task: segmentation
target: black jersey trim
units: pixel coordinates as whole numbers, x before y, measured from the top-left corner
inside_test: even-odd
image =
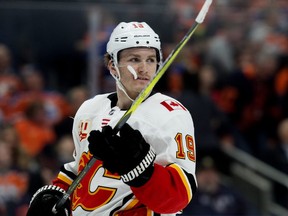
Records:
[[[70,178],[73,180],[78,176],[76,175],[72,172],[67,170],[67,168],[66,170],[63,164],[60,169],[61,172],[65,174]]]
[[[193,175],[187,172],[183,169],[182,169],[187,177],[192,189],[192,195],[194,195],[196,193],[197,187],[195,179]]]
[[[117,93],[115,92],[110,94],[109,93],[108,98],[111,102],[111,108],[115,107],[117,103],[118,100]]]
[[[133,198],[134,194],[132,193],[127,196],[125,197],[124,198],[122,202],[122,205],[117,207],[110,212],[109,216],[114,216],[112,215],[127,203],[127,202]]]
[[[192,195],[194,195],[196,192],[197,188],[196,181],[193,175],[189,173],[182,168],[181,168],[184,172],[186,176],[187,177],[189,182],[191,186],[192,191]],[[166,166],[167,167],[173,164],[174,163],[171,163]]]
[[[117,94],[118,93],[114,92],[110,94],[106,97],[111,101],[111,108],[115,107],[117,104],[118,99]],[[156,93],[157,93],[156,91],[152,91],[151,93],[144,101],[148,98],[155,94]]]

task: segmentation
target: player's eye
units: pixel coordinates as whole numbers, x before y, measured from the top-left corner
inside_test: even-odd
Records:
[[[153,63],[157,62],[156,58],[148,58],[147,61],[149,63]]]
[[[135,57],[131,58],[127,61],[135,63],[140,62],[140,59]]]

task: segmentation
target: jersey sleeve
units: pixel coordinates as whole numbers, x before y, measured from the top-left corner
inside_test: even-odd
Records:
[[[71,164],[74,164],[74,162],[72,163],[65,164],[61,167],[60,171],[57,176],[53,181],[53,185],[56,185],[60,187],[65,190],[69,189],[68,188],[72,183],[77,176],[76,175],[73,171],[72,173]]]
[[[184,172],[176,163],[166,167],[156,164],[154,166],[154,172],[151,179],[144,185],[140,188],[136,187],[130,187],[136,197],[145,205],[155,212],[159,212],[164,214],[175,213],[185,208],[192,198],[193,190],[195,193],[196,184],[193,176],[189,174]]]
[[[146,120],[134,119],[133,123],[136,128],[142,128],[144,139],[155,149],[157,156],[155,162],[153,175],[147,183],[140,187],[131,187],[132,191],[139,200],[149,208],[156,212],[165,214],[174,213],[180,211],[187,206],[196,190],[197,184],[195,175],[196,163],[196,149],[194,135],[194,127],[192,118],[189,112],[177,101],[173,101],[173,103],[179,103],[180,108],[173,109],[165,105],[155,110],[157,117],[147,115],[145,119],[158,119],[153,124],[149,124],[146,128],[138,124],[145,124]]]

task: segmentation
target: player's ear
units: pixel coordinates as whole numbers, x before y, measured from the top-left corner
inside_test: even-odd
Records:
[[[115,62],[114,64],[113,60],[110,60],[108,63],[108,67],[109,71],[115,70]]]
[[[111,59],[108,64],[108,68],[110,72],[112,75],[117,77],[118,76],[115,66],[115,64]]]

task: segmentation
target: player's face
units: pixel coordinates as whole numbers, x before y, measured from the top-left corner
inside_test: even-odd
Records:
[[[121,78],[121,82],[125,87],[129,96],[135,99],[142,90],[150,81],[153,77],[157,69],[157,65],[156,50],[152,48],[131,48],[121,51],[119,58],[119,62],[118,66],[120,73]],[[136,80],[127,67],[129,65],[133,68],[137,75]]]

